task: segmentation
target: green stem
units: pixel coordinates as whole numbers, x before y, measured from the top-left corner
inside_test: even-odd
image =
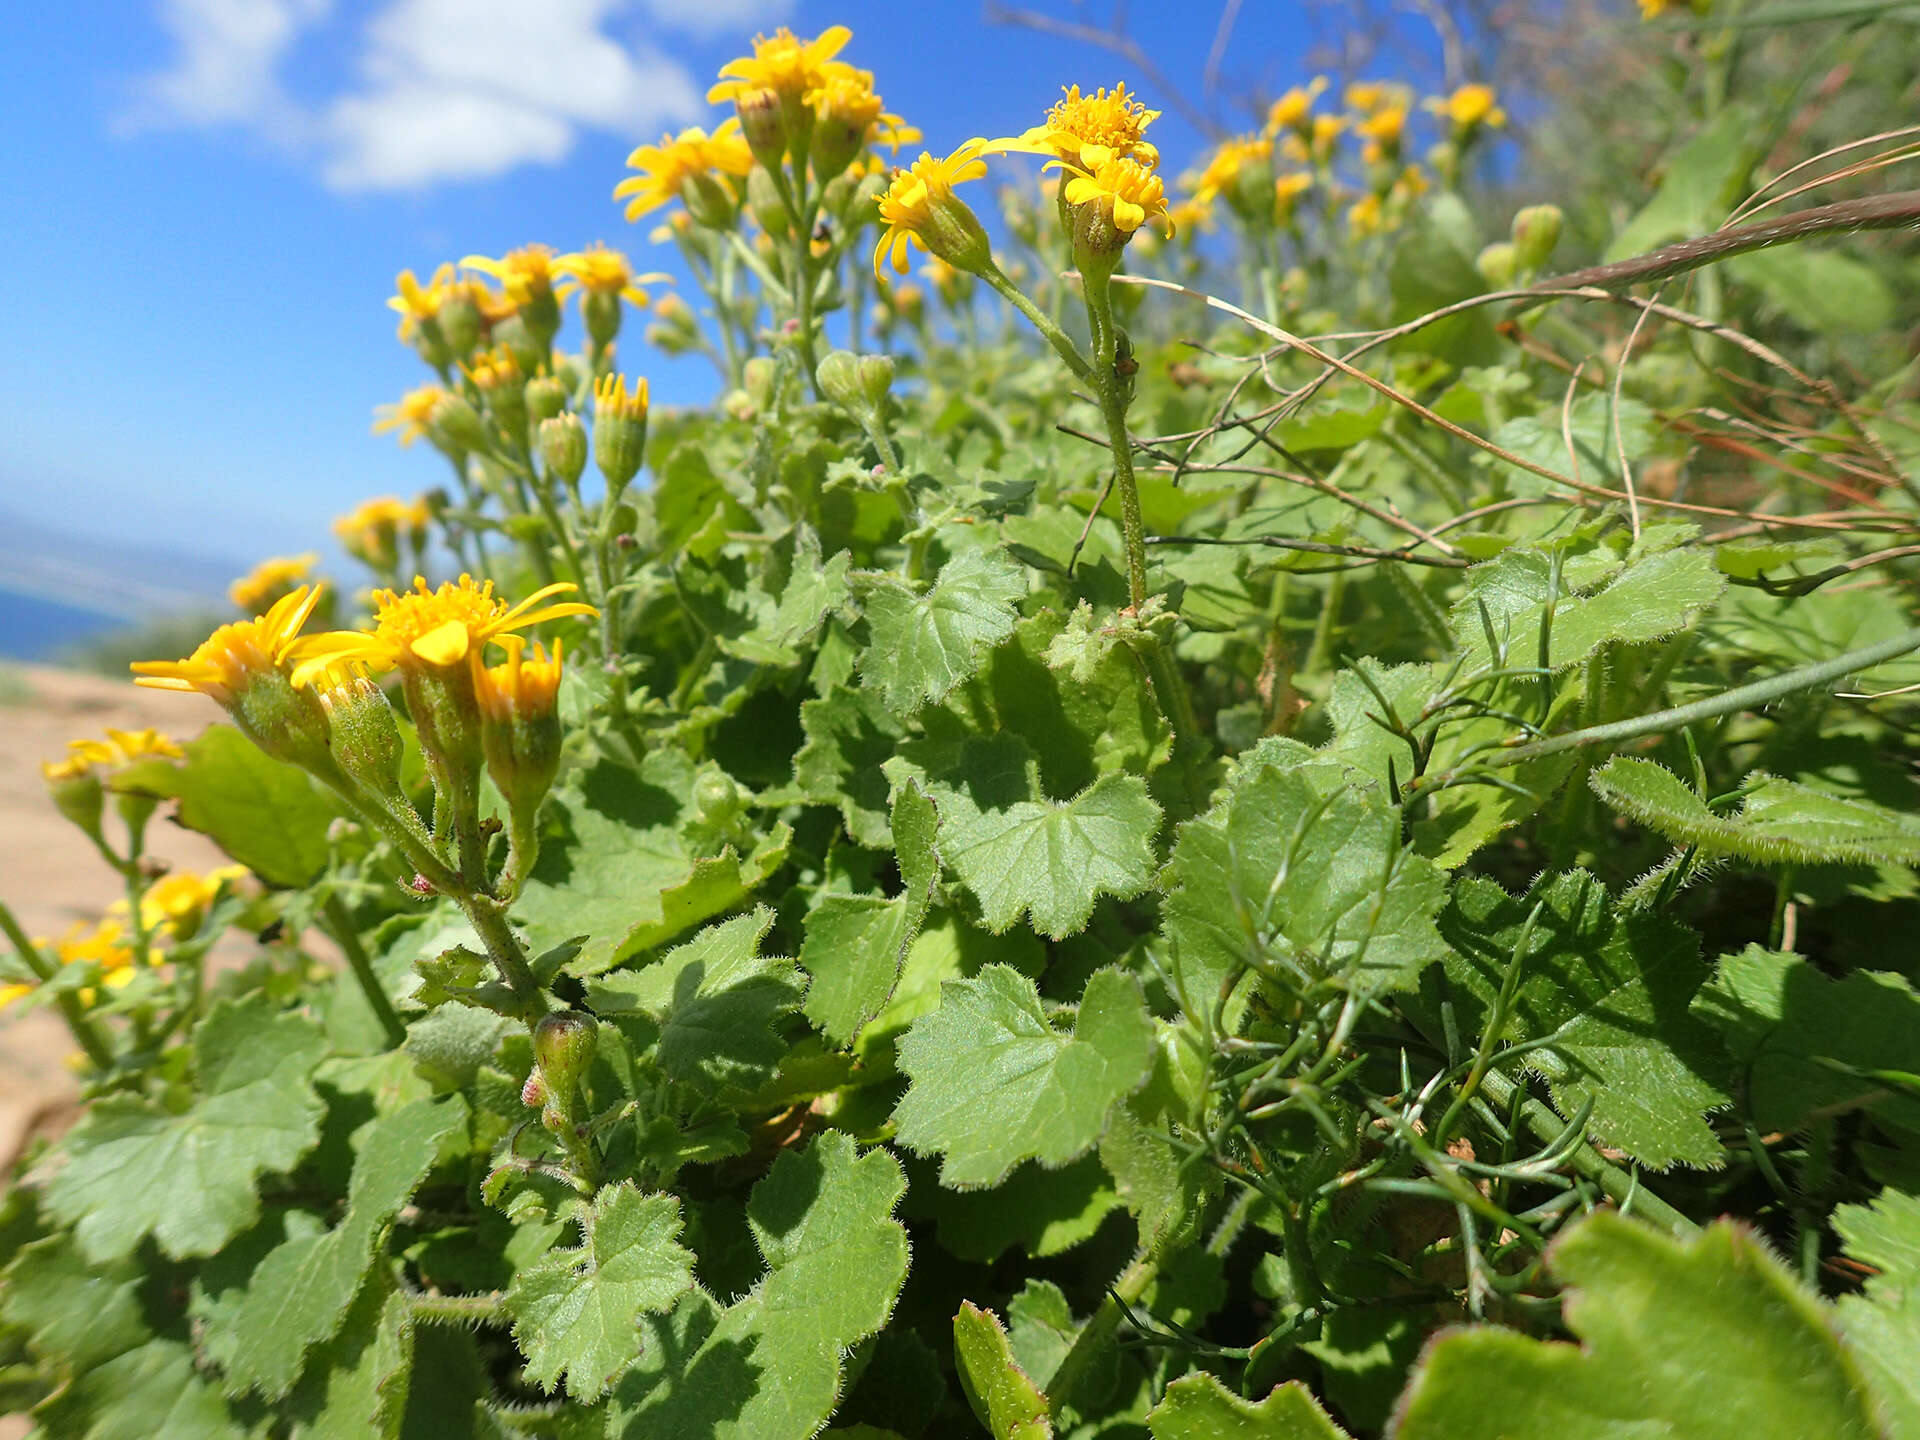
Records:
[[[478,1323],[504,1322],[503,1292],[493,1292],[488,1294],[444,1296],[423,1294],[408,1297],[408,1310],[417,1322],[468,1326]]]
[[[1096,388],[1114,462],[1114,484],[1119,493],[1131,608],[1137,611],[1145,605],[1148,595],[1145,536],[1127,420],[1131,386],[1118,370],[1120,332],[1111,312],[1110,274],[1092,266],[1082,266],[1082,282],[1088,318],[1095,346],[1095,360],[1090,379]]]
[[[1088,384],[1095,383],[1090,366],[1069,336],[1046,315],[1007,277],[990,262],[988,268],[982,272],[982,277],[1033,325],[1061,357],[1075,377]]]
[[[76,995],[68,990],[55,995],[56,1003],[76,1042],[96,1069],[104,1073],[113,1067],[113,1056],[104,1038],[94,1023],[85,1013]],[[28,937],[9,908],[0,902],[0,926],[26,966],[43,983],[54,978],[55,970]]]
[[[1143,1255],[1136,1258],[1113,1285],[1099,1308],[1086,1324],[1045,1385],[1050,1413],[1056,1420],[1099,1352],[1110,1344],[1127,1307],[1135,1305],[1158,1274],[1159,1260]]]
[[[405,1041],[406,1029],[394,1010],[385,988],[374,971],[370,959],[346,910],[336,894],[329,893],[321,904],[327,932],[339,946],[369,1006],[387,1037],[390,1048],[399,1048]]]
[[[529,1028],[537,1023],[545,1012],[545,1004],[522,945],[509,926],[503,906],[482,895],[463,895],[458,898],[503,982],[515,993]]]

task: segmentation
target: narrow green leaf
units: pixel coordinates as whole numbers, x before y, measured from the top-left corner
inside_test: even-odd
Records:
[[[1566,1233],[1551,1253],[1551,1268],[1570,1289],[1565,1321],[1583,1343],[1579,1347],[1541,1341],[1489,1326],[1456,1331],[1432,1345],[1401,1403],[1396,1440],[1617,1440],[1624,1436],[1683,1436],[1695,1440],[1882,1440],[1859,1365],[1840,1346],[1828,1307],[1798,1285],[1762,1243],[1741,1227],[1721,1221],[1691,1241],[1680,1242],[1629,1219],[1603,1211]]]
[[[954,1320],[955,1358],[964,1391],[977,1418],[997,1440],[1047,1440],[1054,1434],[1045,1398],[1013,1358],[1006,1332],[997,1316],[964,1300]]]
[[[1088,983],[1070,1036],[1052,1026],[1031,980],[1005,965],[988,965],[975,978],[942,984],[940,1008],[918,1019],[899,1045],[899,1064],[913,1081],[895,1111],[899,1142],[920,1153],[943,1155],[941,1182],[955,1188],[996,1185],[1023,1159],[1056,1169],[1086,1152],[1101,1138],[1113,1105],[1144,1082],[1153,1062],[1154,1031],[1137,980],[1115,968],[1097,971]]]
[[[627,1182],[604,1187],[581,1216],[582,1240],[577,1248],[558,1249],[518,1272],[505,1298],[530,1379],[551,1392],[564,1376],[571,1397],[590,1403],[612,1386],[622,1370],[640,1353],[641,1333],[636,1327],[644,1314],[666,1311],[693,1283],[693,1255],[677,1242],[683,1225],[677,1197],[644,1194]]]
[[[273,999],[257,994],[243,1001],[217,1003],[194,1032],[198,1099],[185,1112],[174,1114],[142,1098],[117,1096],[97,1102],[45,1169],[47,1211],[73,1230],[82,1250],[96,1263],[128,1255],[151,1233],[166,1253],[178,1258],[213,1254],[259,1214],[254,1186],[261,1175],[289,1171],[317,1143],[323,1107],[309,1080],[326,1046],[319,1027],[297,1014],[279,1013]]]

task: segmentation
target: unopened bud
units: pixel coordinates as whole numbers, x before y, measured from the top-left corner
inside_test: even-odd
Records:
[[[582,313],[586,328],[596,349],[604,349],[612,344],[618,333],[623,319],[622,300],[618,294],[589,291],[582,300]]]
[[[491,442],[479,414],[464,397],[450,393],[443,396],[435,405],[428,422],[435,435],[456,451],[484,451],[491,448]]]
[[[537,425],[560,414],[565,408],[568,392],[567,384],[556,376],[548,375],[538,377],[528,382],[525,392],[525,400],[530,423]]]
[[[748,360],[742,368],[743,385],[750,401],[758,410],[766,410],[774,402],[778,368],[772,358],[767,356],[757,356]]]
[[[1562,234],[1565,215],[1557,205],[1543,204],[1523,208],[1517,212],[1512,223],[1511,234],[1518,271],[1529,274],[1538,272],[1551,256]]]
[[[342,771],[369,793],[387,800],[399,797],[404,745],[386,695],[366,676],[335,671],[316,681],[314,688],[327,717],[333,754]]]
[[[548,473],[570,487],[577,482],[585,467],[588,450],[586,429],[577,415],[561,414],[541,421],[538,438],[542,460]]]
[[[1516,247],[1511,242],[1495,242],[1482,249],[1476,259],[1476,269],[1493,289],[1506,289],[1512,286],[1516,277],[1518,266]]]
[[[465,357],[479,344],[483,333],[483,321],[480,311],[470,296],[463,292],[451,295],[440,304],[436,318],[447,346],[456,361]]]
[[[533,1046],[537,1070],[546,1090],[549,1103],[556,1100],[567,1106],[588,1073],[597,1050],[598,1026],[592,1015],[574,1010],[548,1013],[538,1022],[533,1033]]]
[[[640,470],[643,463],[649,410],[649,385],[645,378],[638,379],[629,393],[624,378],[616,374],[604,377],[596,384],[593,438],[594,459],[605,480],[610,504]]]
[[[735,98],[741,133],[759,164],[769,170],[781,167],[787,154],[789,139],[787,119],[780,95],[771,88],[763,88],[740,91]]]
[[[747,187],[748,203],[754,219],[769,236],[786,237],[792,232],[793,216],[769,172],[757,166],[748,176]]]
[[[685,176],[681,181],[679,193],[687,213],[695,223],[710,230],[725,231],[733,228],[739,204],[734,193],[712,175],[702,172]]]
[[[44,763],[42,768],[52,799],[62,815],[90,836],[99,836],[104,802],[104,788],[91,763],[78,758],[65,761]]]

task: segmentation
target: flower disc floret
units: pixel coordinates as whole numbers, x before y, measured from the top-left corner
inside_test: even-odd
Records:
[[[136,684],[150,688],[203,693],[225,706],[261,677],[277,674],[297,641],[301,629],[321,597],[322,586],[301,586],[275,603],[263,616],[220,626],[186,658],[176,661],[135,662],[131,667],[137,677]]]
[[[1050,155],[1091,171],[1109,159],[1131,158],[1150,168],[1158,166],[1158,149],[1143,138],[1146,127],[1161,115],[1128,94],[1123,81],[1110,92],[1104,88],[1084,96],[1077,85],[1064,90],[1064,98],[1051,107],[1045,122],[1024,132],[1021,136],[989,142],[988,149],[993,153],[1012,152]]]
[[[336,631],[310,637],[299,645],[293,676],[295,685],[308,685],[334,665],[355,661],[373,671],[437,669],[458,665],[487,641],[551,619],[597,614],[593,607],[577,602],[545,603],[550,597],[575,591],[577,586],[563,581],[544,587],[514,606],[493,594],[493,581],[478,582],[464,573],[459,580],[432,588],[419,576],[412,591],[375,591],[376,618],[372,632]]]
[[[984,176],[988,167],[980,157],[988,142],[977,138],[966,141],[948,157],[937,158],[925,151],[908,169],[896,171],[887,191],[876,198],[885,227],[874,252],[875,275],[881,275],[884,256],[901,275],[909,270],[909,243],[962,269],[979,274],[991,258],[986,237],[972,211],[952,193],[957,184]]]

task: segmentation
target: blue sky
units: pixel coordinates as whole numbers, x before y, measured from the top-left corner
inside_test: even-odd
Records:
[[[367,494],[413,492],[446,478],[437,456],[369,434],[371,409],[426,377],[383,308],[397,271],[541,239],[567,250],[603,238],[649,269],[666,259],[609,199],[630,147],[667,129],[718,118],[702,98],[715,69],[758,29],[788,22],[804,35],[841,21],[856,31],[845,57],[876,72],[879,90],[941,150],[970,135],[1024,129],[1068,82],[1153,88],[1132,67],[1093,47],[985,21],[978,3],[891,5],[764,0],[67,0],[57,6],[15,6],[0,24],[0,225],[7,261],[0,269],[0,510],[112,543],[151,543],[233,560],[327,545],[326,521]],[[1302,7],[1266,0],[1244,6],[1222,74],[1226,93],[1273,92],[1304,76]],[[1219,7],[1156,2],[1131,7],[1130,31],[1170,76],[1197,96]],[[710,368],[645,352],[636,333],[623,342],[622,368],[649,373],[659,400],[700,402],[714,391]],[[1175,170],[1200,142],[1171,112],[1154,133]],[[1055,17],[1104,19],[1105,6],[1039,0]]]

